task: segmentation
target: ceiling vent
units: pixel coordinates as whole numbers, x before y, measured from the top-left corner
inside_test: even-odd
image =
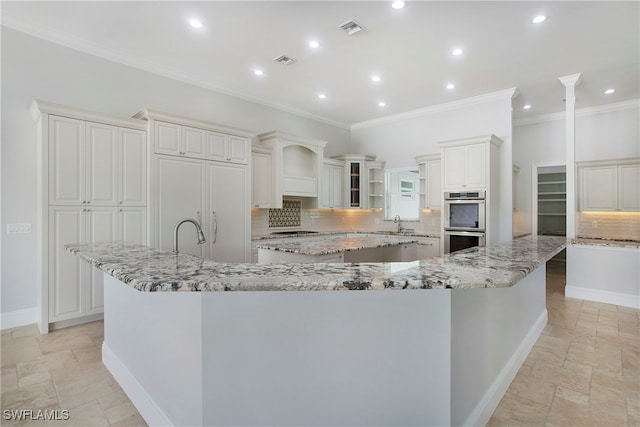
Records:
[[[274,59],[274,61],[285,65],[289,65],[297,61],[293,58],[285,56],[286,55],[282,55]]]
[[[354,20],[349,20],[351,21],[345,22],[346,23],[340,25],[340,28],[345,31],[348,35],[352,35],[365,29],[364,28],[364,27]]]

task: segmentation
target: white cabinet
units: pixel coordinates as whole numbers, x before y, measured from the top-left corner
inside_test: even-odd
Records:
[[[172,251],[174,240],[174,225],[183,218],[192,218],[202,223],[202,213],[204,209],[205,185],[205,163],[199,160],[193,159],[178,158],[170,156],[158,156],[156,160],[156,167],[157,175],[156,179],[157,193],[152,197],[156,200],[157,208],[152,209],[152,215],[157,218],[155,232],[154,246],[163,250]],[[186,223],[181,226],[178,237],[180,252],[198,256],[204,257],[203,246],[197,244],[196,231],[192,224]]]
[[[626,160],[587,162],[578,164],[579,168],[580,201],[579,205],[581,211],[640,211],[640,164],[637,159]]]
[[[344,200],[343,204],[345,208],[351,208],[364,209],[369,208],[369,173],[368,162],[375,162],[376,157],[371,155],[349,154],[332,157],[334,159],[339,160],[344,162]],[[381,162],[382,168],[385,164]],[[375,180],[380,179],[377,176]]]
[[[480,189],[486,187],[486,179],[485,175],[487,166],[486,143],[480,143],[461,146],[444,147],[442,153],[444,168],[444,181],[443,186],[445,190],[468,189]]]
[[[344,162],[330,159],[325,159],[323,164],[320,193],[320,200],[319,207],[327,209],[338,209],[343,208],[344,178]]]
[[[368,183],[368,209],[384,209],[385,205],[385,169],[384,171],[385,162],[375,161],[375,162],[366,162]]]
[[[249,262],[248,256],[250,252],[250,228],[246,226],[249,209],[249,183],[250,179],[248,168],[240,165],[217,163],[218,164],[209,163],[208,168],[208,208],[207,215],[209,216],[208,225],[209,233],[206,234],[208,249],[207,257],[217,261],[234,262]]]
[[[420,209],[437,210],[441,209],[443,194],[442,188],[441,167],[441,155],[424,155],[415,157],[419,165],[420,193]]]
[[[64,245],[74,243],[90,243],[116,240],[118,226],[116,208],[112,207],[92,207],[88,208],[67,206],[54,206],[49,209],[49,269],[50,273],[49,288],[49,322],[56,322],[99,313],[103,311],[103,273],[65,250]]]
[[[53,205],[88,205],[111,206],[116,204],[142,206],[146,205],[146,133],[140,130],[123,128],[97,123],[56,116],[49,116],[49,203]]]
[[[270,207],[277,208],[282,208],[282,196],[293,196],[302,197],[304,208],[317,208],[319,204],[318,200],[323,161],[323,153],[326,142],[309,138],[297,136],[278,131],[273,131],[258,135],[259,141],[255,146],[269,151],[272,156],[271,181],[272,188],[271,192],[273,200]]]
[[[235,136],[216,132],[207,132],[207,158],[214,160],[236,163],[243,164],[248,164],[251,145],[248,138]]]
[[[198,158],[203,158],[205,154],[205,140],[206,132],[201,129],[169,123],[161,121],[154,121],[154,126],[153,128],[155,144],[155,153]]]
[[[41,251],[38,257],[38,300],[40,304],[39,326],[42,333],[48,332],[50,323],[55,322],[57,327],[95,320],[101,316],[103,303],[102,292],[102,273],[64,250],[66,244],[121,240],[146,244],[147,210],[147,156],[146,123],[140,120],[110,116],[41,101],[33,101],[31,111],[38,124],[38,150],[40,154],[38,182],[38,245]]]
[[[270,153],[260,152],[252,152],[252,165],[251,169],[252,177],[252,197],[251,206],[257,208],[267,208],[274,207],[272,190],[273,192],[271,165],[272,157]]]

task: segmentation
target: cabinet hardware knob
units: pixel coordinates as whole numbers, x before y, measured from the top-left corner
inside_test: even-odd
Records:
[[[120,201],[119,204],[122,204],[124,202]]]

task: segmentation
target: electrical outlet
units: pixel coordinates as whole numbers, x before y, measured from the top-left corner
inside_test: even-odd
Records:
[[[31,224],[29,223],[23,223],[21,224],[7,224],[7,234],[22,234],[31,233]]]
[[[598,223],[596,222],[598,221],[593,221],[591,222],[592,228],[597,228]]]

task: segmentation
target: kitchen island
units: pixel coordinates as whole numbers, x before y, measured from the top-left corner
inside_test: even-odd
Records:
[[[227,264],[125,244],[70,245],[68,249],[105,272],[105,336],[102,359],[150,425],[454,425],[486,423],[546,323],[545,292],[545,262],[567,245],[562,237],[526,237],[485,248],[475,248],[439,258],[403,263],[318,264]]]

